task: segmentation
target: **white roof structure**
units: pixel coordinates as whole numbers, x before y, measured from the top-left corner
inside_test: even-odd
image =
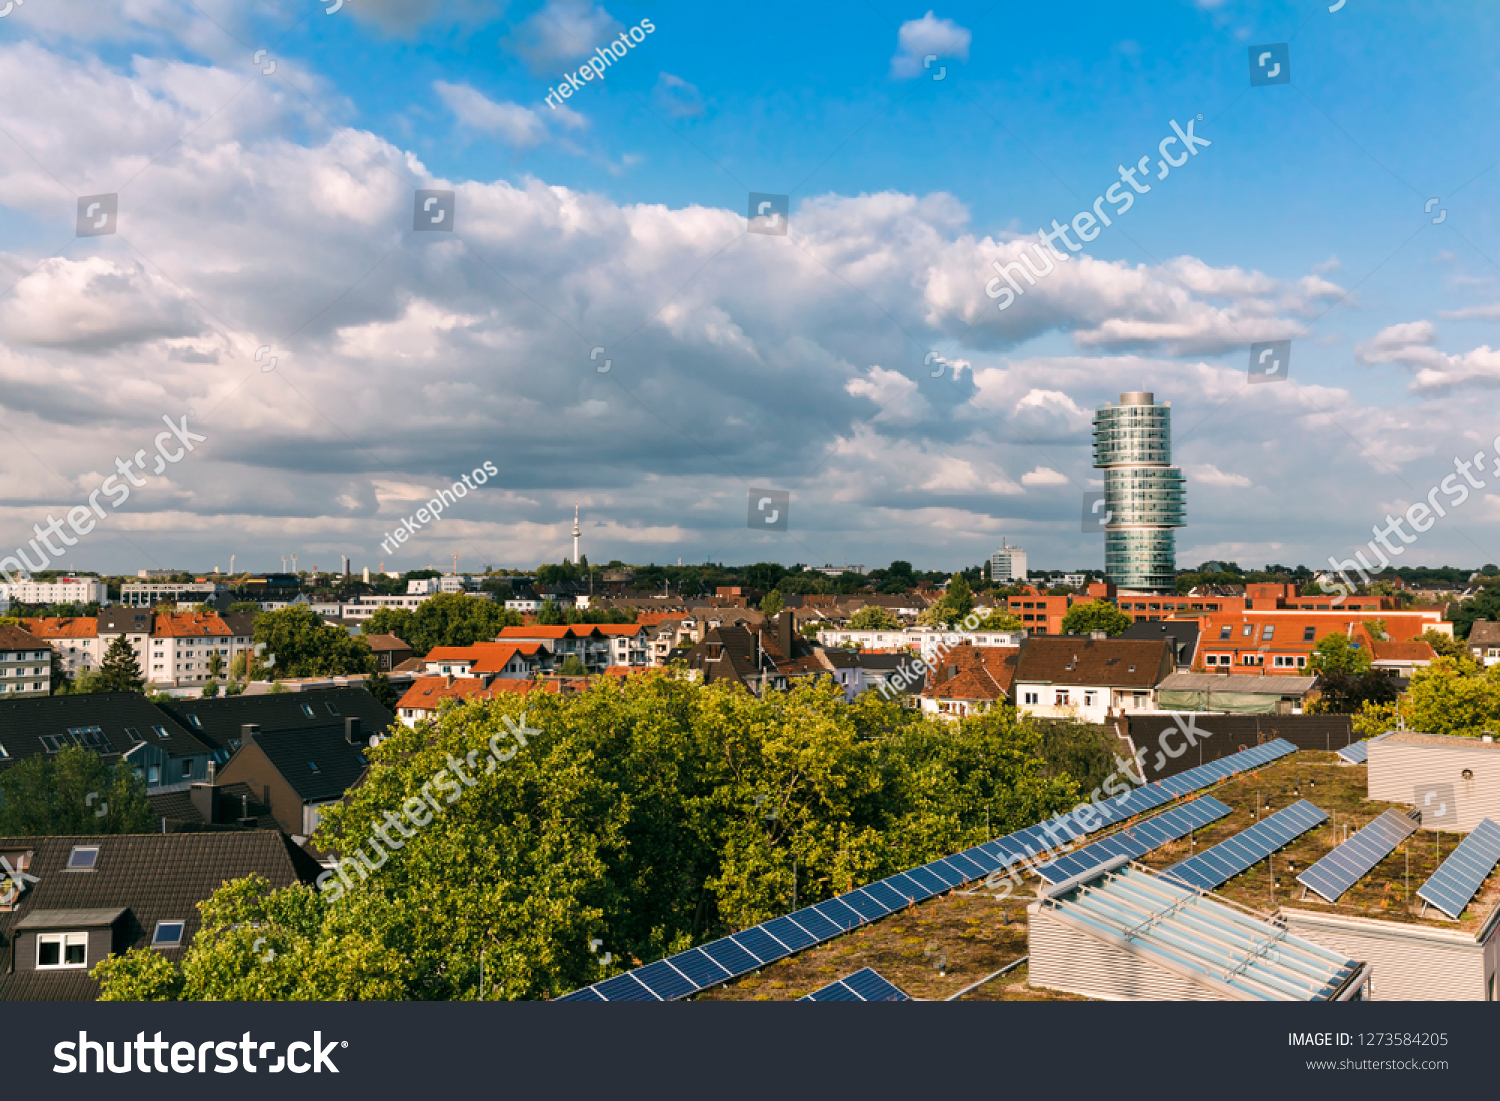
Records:
[[[1370,967],[1290,934],[1285,927],[1223,898],[1194,890],[1160,876],[1145,867],[1122,858],[1043,891],[1032,918],[1032,982],[1107,998],[1191,997],[1212,1000],[1285,1001],[1349,1000],[1360,995]],[[1090,961],[1091,974],[1083,974],[1059,952],[1055,978],[1037,972],[1038,924],[1055,928],[1054,945],[1076,960],[1081,953]]]

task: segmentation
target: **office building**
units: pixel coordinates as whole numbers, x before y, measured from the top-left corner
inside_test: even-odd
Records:
[[[1093,422],[1094,466],[1104,471],[1105,537],[1105,569],[1109,580],[1124,589],[1175,592],[1175,528],[1184,525],[1184,480],[1180,470],[1171,466],[1170,403],[1156,404],[1152,392],[1121,393],[1119,404],[1108,404],[1098,409]]]

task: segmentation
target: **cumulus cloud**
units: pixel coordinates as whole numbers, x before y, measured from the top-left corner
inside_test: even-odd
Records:
[[[624,28],[603,7],[588,0],[548,0],[544,7],[518,25],[501,44],[523,59],[534,74],[550,73],[559,65],[591,54],[598,45],[617,36]]]
[[[1184,467],[1184,473],[1192,482],[1204,485],[1223,487],[1246,488],[1252,486],[1253,482],[1246,476],[1225,472],[1212,464],[1205,463]]]
[[[1414,392],[1440,393],[1463,387],[1500,388],[1500,353],[1486,344],[1457,355],[1442,352],[1436,346],[1438,334],[1430,321],[1421,320],[1385,327],[1374,338],[1355,349],[1358,360],[1366,364],[1392,363],[1409,368],[1413,373],[1411,388]]]
[[[675,118],[700,116],[705,112],[704,98],[696,86],[667,72],[661,72],[653,91],[653,100],[659,109]]]
[[[499,137],[517,149],[525,149],[541,144],[550,137],[547,122],[570,129],[580,128],[586,124],[584,117],[564,105],[544,113],[513,102],[498,102],[490,99],[468,85],[436,81],[433,87],[461,125],[471,129]]]
[[[967,63],[972,33],[948,18],[935,18],[933,11],[929,10],[921,19],[910,20],[902,24],[898,31],[898,48],[891,61],[891,76],[898,79],[909,79],[922,74],[924,57],[935,54],[942,58],[956,58]]]
[[[1030,486],[1066,485],[1070,480],[1067,476],[1059,472],[1044,466],[1040,466],[1023,475],[1021,480],[1023,485]]]

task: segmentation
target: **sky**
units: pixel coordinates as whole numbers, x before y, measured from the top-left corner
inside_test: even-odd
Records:
[[[48,567],[118,573],[157,568],[275,570],[292,553],[301,569],[459,567],[528,568],[569,556],[575,502],[590,561],[971,566],[1006,540],[1027,550],[1032,568],[1102,568],[1103,537],[1082,531],[1081,504],[1103,481],[1091,464],[1091,411],[1143,388],[1172,405],[1174,461],[1186,474],[1187,525],[1176,533],[1179,567],[1211,560],[1318,565],[1347,555],[1479,454],[1470,493],[1405,546],[1398,566],[1500,562],[1496,323],[1500,318],[1500,77],[1493,64],[1500,9],[1391,3],[1171,2],[1150,5],[849,2],[740,6],[592,0],[9,0],[0,7],[0,558],[52,529]],[[1290,340],[1290,357],[1268,382],[1253,381],[1252,344]],[[426,501],[488,462],[499,472],[423,521]],[[789,493],[784,526],[750,526],[765,489]]]

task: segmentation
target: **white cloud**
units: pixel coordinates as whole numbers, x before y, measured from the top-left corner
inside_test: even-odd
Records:
[[[702,94],[696,86],[678,77],[666,72],[660,72],[653,94],[653,100],[659,108],[673,118],[701,116],[704,112],[705,108]]]
[[[1500,352],[1485,344],[1458,355],[1444,353],[1435,347],[1438,334],[1430,321],[1422,320],[1385,327],[1372,340],[1356,348],[1357,359],[1364,364],[1394,363],[1413,370],[1411,388],[1414,392],[1439,393],[1466,386],[1489,388],[1500,387]]]
[[[972,33],[948,18],[935,18],[931,9],[920,19],[907,21],[898,29],[898,48],[891,61],[891,76],[900,79],[908,79],[921,75],[924,70],[923,60],[926,56],[935,54],[942,58],[955,58],[967,62]]]
[[[1205,463],[1184,467],[1184,473],[1192,482],[1205,485],[1224,487],[1247,488],[1254,484],[1249,478],[1242,475],[1223,472],[1214,465]]]
[[[1065,485],[1071,481],[1067,476],[1047,467],[1040,466],[1023,475],[1021,480],[1023,485],[1032,486]]]
[[[548,0],[544,7],[522,22],[502,44],[525,61],[533,74],[549,73],[559,65],[588,55],[605,42],[616,37],[624,28],[601,6],[586,0]]]
[[[530,148],[545,141],[548,136],[547,127],[536,110],[511,102],[495,102],[469,86],[437,81],[432,85],[461,125],[499,137],[518,149]]]

